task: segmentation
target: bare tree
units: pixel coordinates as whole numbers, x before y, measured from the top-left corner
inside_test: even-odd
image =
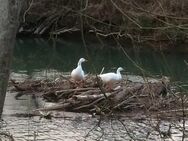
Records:
[[[12,60],[13,49],[15,41],[16,34],[19,24],[19,15],[22,7],[23,1],[24,0],[0,0],[0,117],[1,117],[3,110],[4,103],[5,99],[8,82],[9,77],[11,60]]]

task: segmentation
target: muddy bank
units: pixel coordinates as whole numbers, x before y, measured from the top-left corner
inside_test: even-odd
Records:
[[[27,116],[28,112],[36,108],[37,107],[32,107],[33,103],[32,99],[29,99],[29,96],[23,96],[18,99],[14,99],[17,93],[9,93],[8,91],[5,103],[5,108],[3,116],[3,122],[0,122],[0,139],[4,141],[35,141],[33,140],[42,141],[88,141],[105,140],[112,141],[116,140],[121,141],[132,140],[139,141],[146,140],[150,141],[159,140],[167,140],[171,141],[175,140],[177,141],[182,140],[182,129],[181,127],[182,121],[170,120],[167,121],[158,119],[150,119],[152,118],[145,119],[141,119],[142,115],[138,114],[132,117],[125,115],[122,117],[110,118],[112,119],[104,118],[97,118],[87,114],[79,113],[59,112],[55,112],[56,116],[51,119],[46,119],[39,116],[31,117],[21,116],[24,111]],[[2,133],[10,136],[4,139]],[[188,123],[186,120],[185,127],[188,128]],[[188,138],[185,136],[185,140]],[[137,117],[137,119],[134,118]]]
[[[23,13],[22,22],[19,31],[18,35],[30,35],[34,36],[51,35],[64,35],[68,33],[77,33],[80,35],[82,30],[86,34],[91,34],[98,38],[106,39],[106,38],[130,41],[134,44],[139,43],[139,44],[143,43],[157,48],[162,48],[175,47],[178,45],[182,45],[187,44],[187,29],[188,13],[187,8],[188,2],[185,0],[175,0],[171,1],[169,0],[161,1],[163,0],[155,1],[156,0],[148,1],[144,1],[140,2],[135,0],[131,2],[127,0],[123,1],[106,0],[102,1],[84,1],[78,0],[74,1],[58,0],[53,1],[49,0],[43,0],[39,1],[35,0],[31,0],[28,4],[26,12]],[[186,48],[186,45],[183,47]]]

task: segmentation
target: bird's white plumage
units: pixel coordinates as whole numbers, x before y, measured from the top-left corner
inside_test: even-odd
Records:
[[[85,62],[87,60],[83,58],[80,58],[79,60],[76,68],[72,70],[71,74],[71,78],[72,78],[77,81],[82,80],[83,80],[85,76],[84,72],[82,68],[82,62]]]
[[[124,69],[120,67],[116,70],[118,71],[115,73],[109,72],[111,73],[100,74],[99,76],[104,83],[112,83],[120,81],[122,78],[120,71],[121,71]]]
[[[71,77],[75,80],[83,80],[84,78],[84,73],[81,67],[77,67],[75,70],[74,68],[71,74]]]

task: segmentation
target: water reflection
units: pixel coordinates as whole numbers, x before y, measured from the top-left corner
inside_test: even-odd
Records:
[[[12,114],[23,113],[27,113],[44,104],[40,99],[37,99],[31,95],[26,95],[22,96],[15,93],[7,93],[5,105],[5,109],[3,114],[4,118],[7,123],[7,127],[4,127],[2,130],[11,132],[16,140],[51,140],[49,141],[58,140],[123,140],[160,140],[164,138],[161,135],[162,132],[167,133],[170,124],[171,126],[171,136],[163,140],[182,140],[182,134],[181,129],[182,121],[157,121],[153,119],[147,120],[139,120],[143,116],[137,112],[137,120],[129,119],[127,115],[120,123],[120,119],[103,120],[100,122],[100,126],[97,126],[100,120],[96,118],[92,118],[92,116],[80,113],[72,113],[62,112],[58,114],[63,118],[53,118],[51,121],[46,119],[40,120],[40,117],[35,117],[29,118],[12,116]],[[77,63],[78,58],[87,56],[81,43],[77,42],[67,42],[63,40],[58,40],[55,44],[51,41],[42,39],[18,39],[17,42],[14,54],[13,71],[19,73],[11,73],[13,79],[22,80],[30,75],[35,78],[43,76],[52,77],[48,75],[53,75],[59,72],[69,72]],[[128,51],[129,56],[142,67],[150,73],[154,75],[159,75],[161,74],[173,76],[177,80],[187,82],[188,78],[187,69],[188,69],[184,63],[184,60],[188,60],[188,57],[184,54],[165,54],[143,51],[139,53],[135,51]],[[89,51],[92,63],[93,63],[98,73],[104,65],[107,70],[114,70],[114,67],[123,66],[129,74],[141,74],[140,70],[123,54],[121,50],[117,50],[105,48],[103,49],[98,48],[99,44],[89,44]],[[88,72],[94,72],[91,63],[84,64],[84,66]],[[155,127],[159,127],[160,134]],[[188,124],[186,120],[186,129]],[[16,96],[18,100],[14,100]],[[48,73],[48,71],[52,72],[54,73]],[[72,117],[68,119],[67,117]]]
[[[30,75],[35,71],[40,71],[44,70],[53,69],[57,70],[61,72],[70,72],[74,68],[77,63],[77,60],[81,57],[87,57],[86,51],[81,42],[77,41],[66,41],[62,39],[58,39],[54,41],[46,39],[30,39],[17,39],[16,46],[14,53],[14,59],[12,68],[14,72],[26,71],[26,73]],[[147,71],[146,75],[165,75],[170,76],[176,80],[181,81],[187,82],[188,78],[188,68],[185,63],[185,60],[188,60],[188,56],[185,54],[172,53],[164,54],[161,52],[153,52],[141,49],[135,50],[126,50],[131,59],[137,63],[142,68]],[[141,75],[142,73],[140,69],[133,64],[127,56],[123,53],[121,49],[113,49],[109,47],[101,48],[102,44],[92,43],[88,43],[88,47],[89,55],[91,59],[90,62],[83,64],[86,71],[93,73],[95,72],[94,67],[95,68],[97,73],[100,73],[102,67],[105,67],[105,71],[115,70],[117,67],[121,66],[125,68],[126,72],[130,74]]]

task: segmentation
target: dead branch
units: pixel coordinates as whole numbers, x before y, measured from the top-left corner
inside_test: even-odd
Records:
[[[105,91],[102,92],[100,87],[96,85],[97,78],[93,77],[89,77],[85,81],[83,87],[77,88],[72,88],[75,84],[69,80],[71,78],[63,79],[59,79],[58,81],[42,80],[32,81],[34,80],[27,80],[23,82],[17,82],[13,80],[11,84],[15,87],[15,91],[22,92],[22,94],[30,92],[34,95],[42,97],[47,101],[54,102],[57,104],[55,106],[38,109],[37,111],[49,111],[54,110],[75,111],[79,112],[80,111],[88,112],[92,112],[100,114],[111,113],[119,110],[125,112],[131,110],[142,110],[153,111],[174,110],[181,107],[181,102],[179,94],[180,93],[166,94],[171,92],[169,84],[169,80],[166,80],[165,77],[158,81],[153,83],[149,82],[140,83],[136,82],[136,83],[128,81],[124,81],[120,83],[114,84],[114,87],[120,86],[120,89],[115,90],[111,91],[107,91],[103,86],[99,86]],[[188,106],[185,102],[184,107]]]

